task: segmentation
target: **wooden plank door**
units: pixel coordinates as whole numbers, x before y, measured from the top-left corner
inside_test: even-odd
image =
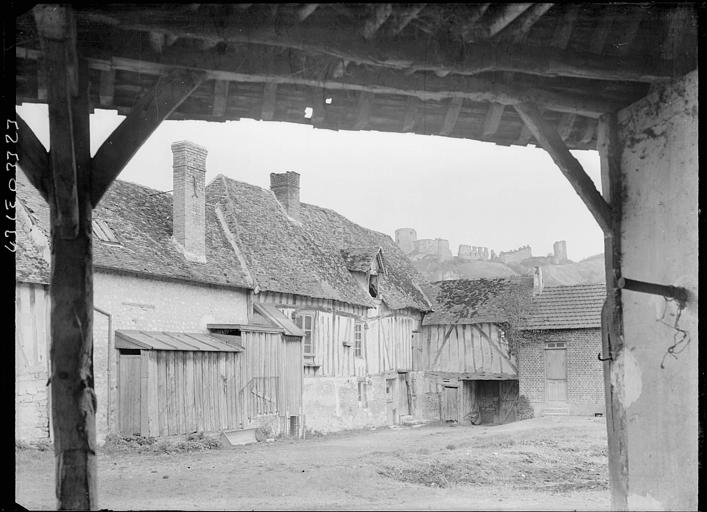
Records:
[[[443,387],[442,406],[442,421],[459,421],[458,406],[458,387]]]
[[[555,342],[551,343],[546,343],[545,350],[546,401],[549,407],[567,406],[567,370],[566,345],[561,342]]]
[[[518,381],[514,380],[502,380],[504,381],[499,381],[500,401],[499,413],[500,423],[505,423],[512,422],[517,420],[517,409],[519,394],[519,388]]]
[[[141,434],[141,358],[139,354],[120,354],[119,358],[119,427],[122,434],[126,435]]]
[[[392,378],[386,378],[386,405],[387,423],[391,425],[396,424],[397,420],[397,411],[396,404],[394,400],[395,392],[395,383],[396,379]]]

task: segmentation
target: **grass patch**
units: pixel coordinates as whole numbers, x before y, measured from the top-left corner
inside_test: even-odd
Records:
[[[190,434],[184,437],[174,438],[164,438],[146,437],[137,435],[129,436],[125,436],[113,434],[108,435],[102,448],[107,453],[140,453],[163,454],[180,453],[201,451],[220,448],[221,444],[217,438],[204,435],[204,433],[200,432]]]
[[[520,489],[538,489],[549,492],[560,493],[582,490],[597,490],[608,489],[608,472],[605,447],[596,443],[570,439],[560,441],[544,438],[514,440],[505,437],[500,439],[487,439],[477,443],[448,444],[445,450],[428,454],[418,451],[401,458],[389,453],[378,457],[377,470],[380,475],[400,481],[429,487],[442,488],[464,485],[481,485],[508,486]]]

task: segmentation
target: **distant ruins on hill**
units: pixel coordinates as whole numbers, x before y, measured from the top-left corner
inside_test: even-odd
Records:
[[[558,265],[572,262],[567,258],[567,247],[565,240],[553,242],[553,253],[546,256],[532,256],[532,249],[528,244],[511,251],[502,251],[498,254],[486,247],[459,244],[457,257],[466,260],[472,260],[498,262],[508,265],[518,265],[522,263],[526,266],[530,264],[535,265]],[[439,238],[431,239],[417,239],[417,234],[414,228],[400,228],[395,231],[395,240],[404,253],[413,258],[417,257],[434,256],[441,262],[453,258],[448,240]]]

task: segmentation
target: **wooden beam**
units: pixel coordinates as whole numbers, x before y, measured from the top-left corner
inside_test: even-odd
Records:
[[[263,99],[261,113],[262,120],[269,121],[273,119],[275,113],[277,97],[277,84],[275,83],[269,82],[264,85]]]
[[[492,3],[482,3],[476,5],[474,10],[469,11],[464,18],[460,18],[461,24],[457,25],[459,28],[455,30],[453,28],[453,33],[465,41],[470,41],[473,37],[475,26],[478,21],[486,12],[491,4]]]
[[[362,91],[359,95],[357,110],[357,117],[353,129],[356,130],[360,130],[364,129],[368,126],[374,95],[366,91]]]
[[[611,29],[614,17],[611,12],[605,12],[599,20],[593,32],[589,47],[589,51],[593,53],[600,54],[602,53],[605,46],[608,35]],[[604,10],[610,10],[612,6],[608,5]]]
[[[149,38],[149,42],[151,47],[156,53],[161,54],[165,43],[165,34],[158,32],[149,32],[148,36]]]
[[[576,118],[576,114],[564,114],[560,119],[557,130],[560,137],[565,142],[569,137],[573,129]]]
[[[621,40],[616,43],[616,53],[619,55],[626,55],[630,52],[631,46],[638,32],[641,23],[645,15],[645,9],[636,9],[635,13],[630,17],[624,25],[622,25],[623,29],[621,35]]]
[[[322,126],[326,120],[325,90],[320,87],[312,90],[312,108],[313,110],[311,120],[312,126],[316,128]]]
[[[47,85],[44,67],[41,65],[37,65],[37,99],[43,101],[47,101]]]
[[[674,60],[679,51],[682,47],[682,42],[688,25],[691,6],[674,5],[668,13],[666,21],[667,28],[665,37],[661,45],[661,55],[663,59],[670,60]]]
[[[37,24],[44,57],[43,66],[47,82],[51,84],[48,91],[48,107],[50,131],[50,156],[56,213],[53,219],[57,224],[59,233],[66,239],[75,238],[78,233],[79,223],[78,200],[76,186],[76,164],[74,160],[71,108],[71,99],[75,94],[76,73],[75,40],[72,40],[72,26],[74,22],[68,8],[43,6],[33,10]]]
[[[114,99],[115,77],[116,72],[115,69],[100,70],[99,97],[100,105],[112,106]]]
[[[229,89],[229,81],[225,80],[214,80],[214,100],[212,110],[213,116],[222,117],[225,115],[228,101]]]
[[[19,114],[16,114],[16,121],[18,125],[18,140],[17,145],[18,163],[24,173],[30,182],[37,190],[44,199],[49,203],[49,192],[51,189],[51,166],[49,154],[29,126],[22,118]]]
[[[527,145],[532,137],[532,133],[525,124],[523,124],[518,138],[515,143],[516,145],[525,146]]]
[[[605,200],[612,205],[611,231],[605,233],[605,266],[607,293],[607,298],[602,314],[602,351],[606,359],[603,363],[609,458],[609,478],[612,510],[627,510],[628,478],[628,441],[626,412],[623,403],[624,389],[622,389],[623,381],[612,377],[613,372],[624,370],[615,366],[624,349],[623,338],[623,329],[622,294],[617,282],[621,275],[621,242],[622,178],[620,158],[622,147],[618,135],[616,113],[611,113],[601,117],[598,124],[597,149],[599,153],[602,177],[602,189]]]
[[[297,19],[301,22],[305,21],[319,6],[319,4],[315,4],[309,3],[311,4],[305,4],[297,10]]]
[[[52,305],[50,316],[51,347],[50,352],[50,379],[51,409],[55,458],[57,510],[97,510],[97,487],[95,422],[96,402],[93,371],[93,301],[90,184],[91,179],[88,92],[88,65],[76,58],[76,28],[71,8],[63,5],[39,5],[32,8],[45,58],[49,108],[51,184],[48,193],[50,216],[51,255],[50,274],[50,297]]]
[[[490,347],[492,348],[505,360],[515,373],[517,375],[518,371],[517,367],[511,360],[508,354],[505,354],[494,340],[476,324],[469,324],[471,328],[477,331],[482,337],[486,339]]]
[[[534,3],[532,6],[497,35],[495,39],[499,41],[517,41],[522,40],[536,22],[550,10],[554,5],[553,3]]]
[[[248,52],[234,48],[228,49],[222,56],[207,64],[203,52],[184,50],[166,49],[161,56],[149,54],[146,49],[128,48],[127,43],[120,47],[124,54],[129,54],[130,58],[112,56],[89,46],[82,51],[96,69],[118,69],[152,75],[169,73],[173,68],[203,70],[209,79],[256,83],[272,82],[338,90],[369,91],[375,94],[392,94],[416,97],[424,101],[428,100],[441,101],[454,97],[462,97],[472,101],[495,102],[507,105],[532,101],[550,110],[573,113],[596,118],[604,112],[620,108],[622,104],[584,94],[562,93],[531,87],[520,87],[472,77],[450,76],[442,79],[431,76],[407,75],[402,71],[386,69],[371,71],[362,66],[349,65],[345,76],[338,79],[321,76],[321,68],[314,66],[309,68],[299,64],[295,65],[286,57],[255,49]],[[37,58],[38,52],[20,47],[16,49],[17,58]],[[267,66],[268,72],[262,72],[263,66]]]
[[[402,126],[402,132],[409,132],[414,129],[417,118],[418,111],[419,105],[419,100],[413,96],[409,96],[406,101],[405,115]]]
[[[593,139],[595,131],[595,123],[592,121],[587,119],[587,122],[580,138],[580,142],[585,143],[589,143]]]
[[[447,112],[444,119],[442,127],[439,134],[443,136],[449,135],[454,129],[462,106],[463,100],[462,98],[452,98],[449,103]]]
[[[504,105],[496,103],[491,103],[486,113],[483,125],[482,134],[485,137],[489,137],[495,134],[498,129],[505,107]]]
[[[434,359],[431,365],[430,364],[431,368],[435,366],[441,357],[442,351],[446,344],[450,336],[452,331],[456,326],[458,322],[453,323],[455,324],[450,324],[444,336],[442,343],[438,349]]]
[[[567,9],[563,17],[558,20],[558,24],[557,26],[550,45],[557,48],[566,48],[569,42],[581,5],[579,4],[567,4],[566,9]]]
[[[143,95],[126,118],[103,143],[94,156],[93,163],[92,204],[96,206],[106,191],[127,163],[163,120],[167,118],[189,95],[201,85],[205,78],[203,73],[178,72],[159,80],[152,90]]]
[[[481,26],[476,27],[472,32],[473,40],[488,39],[495,36],[526,11],[534,4],[531,3],[515,3],[511,4],[500,4],[485,23]]]
[[[391,29],[390,32],[392,35],[396,35],[400,33],[411,21],[417,17],[426,6],[424,3],[411,6],[405,9],[400,10],[397,20],[395,24]]]
[[[288,48],[325,54],[359,63],[396,69],[413,69],[417,71],[439,71],[470,75],[494,71],[509,71],[546,76],[562,76],[603,80],[649,82],[671,80],[673,71],[669,61],[619,58],[569,50],[550,51],[546,48],[526,45],[498,45],[486,43],[467,44],[464,48],[464,54],[460,59],[460,47],[449,45],[434,52],[429,51],[427,42],[415,39],[401,38],[386,42],[384,53],[375,41],[362,39],[357,32],[329,28],[280,27],[271,20],[260,24],[247,23],[236,17],[226,18],[223,27],[212,26],[183,17],[169,16],[166,12],[144,8],[137,10],[126,9],[96,12],[96,7],[91,5],[91,10],[80,12],[84,20],[105,24],[109,20],[122,30],[161,31],[183,37],[239,43],[248,43]]]
[[[611,209],[598,191],[589,177],[584,171],[580,163],[570,152],[557,133],[545,121],[535,105],[528,103],[513,106],[516,110],[541,146],[548,152],[590,211],[604,232],[611,232]]]
[[[368,40],[372,39],[378,30],[386,21],[392,13],[392,4],[388,3],[384,3],[380,4],[375,4],[374,11],[370,17],[366,21],[362,31],[364,39]]]

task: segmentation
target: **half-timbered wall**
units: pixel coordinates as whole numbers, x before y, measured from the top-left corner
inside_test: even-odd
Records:
[[[492,378],[504,375],[508,378],[517,377],[517,373],[515,356],[508,354],[508,345],[501,337],[499,328],[495,324],[486,323],[470,325],[430,325],[422,327],[420,335],[415,337],[415,345],[413,349],[415,369],[434,372],[469,374],[467,378]]]
[[[422,314],[412,309],[391,310],[382,304],[375,308],[368,308],[327,300],[280,293],[264,292],[255,296],[255,300],[274,305],[287,316],[311,315],[313,319],[312,337],[314,358],[304,358],[304,386],[302,396],[306,428],[322,432],[392,423],[397,421],[399,416],[414,412],[398,405],[408,402],[408,385],[394,385],[389,397],[386,393],[386,378],[398,379],[398,372],[412,371],[412,340],[415,330],[419,329]],[[361,357],[354,356],[354,327],[357,322],[362,324],[363,344]]]

